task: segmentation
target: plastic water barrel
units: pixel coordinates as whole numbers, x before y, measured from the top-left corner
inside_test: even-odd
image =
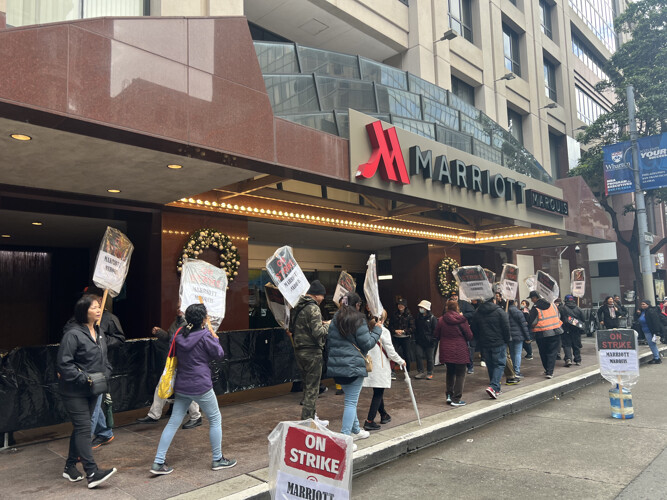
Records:
[[[621,400],[619,397],[619,388],[617,384],[615,387],[609,390],[609,394],[612,418],[622,419],[623,417],[626,419],[630,419],[634,417],[634,411],[631,391],[624,387],[622,391],[623,409],[621,409]]]

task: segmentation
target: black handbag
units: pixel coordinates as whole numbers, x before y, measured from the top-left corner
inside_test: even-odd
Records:
[[[92,395],[97,395],[108,392],[108,384],[107,379],[104,373],[100,372],[94,372],[88,374],[88,378],[90,385],[90,391]]]

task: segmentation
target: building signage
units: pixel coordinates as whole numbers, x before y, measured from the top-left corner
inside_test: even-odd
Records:
[[[368,162],[359,165],[355,177],[360,180],[372,178],[379,169],[381,178],[386,182],[393,182],[403,185],[410,184],[411,177],[420,177],[435,184],[445,185],[449,184],[458,188],[476,192],[519,205],[524,204],[529,207],[562,216],[568,216],[567,202],[538,192],[538,197],[529,203],[525,195],[534,191],[527,190],[524,182],[482,169],[474,164],[467,164],[459,159],[448,159],[446,155],[434,156],[431,150],[423,150],[418,146],[410,146],[407,166],[401,149],[395,127],[383,130],[381,121],[376,121],[365,126],[372,148],[372,152]]]
[[[667,132],[663,134],[640,138],[637,142],[639,155],[639,168],[641,189],[646,190],[658,189],[667,186]],[[603,157],[605,181],[605,191],[607,195],[626,193],[634,191],[634,174],[632,170],[632,163],[631,140],[608,146],[603,146]]]

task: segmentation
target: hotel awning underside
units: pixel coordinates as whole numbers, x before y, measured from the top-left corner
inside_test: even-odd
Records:
[[[484,213],[472,207],[447,205],[365,188],[350,182],[348,140],[277,118],[273,114],[245,18],[169,18],[111,19],[105,18],[0,31],[0,187],[14,191],[37,189],[68,193],[92,200],[163,205],[243,216],[256,220],[319,229],[375,234],[404,239],[492,245],[520,249],[612,240],[613,236],[606,217],[581,179],[566,179],[562,190],[571,207],[563,228]],[[31,141],[16,141],[9,136],[18,133],[33,137]],[[182,169],[169,169],[167,165],[182,165]]]

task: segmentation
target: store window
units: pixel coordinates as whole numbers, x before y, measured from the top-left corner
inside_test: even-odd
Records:
[[[520,114],[515,111],[508,108],[507,112],[508,118],[508,129],[510,133],[522,146],[524,145],[523,128],[522,123],[524,118]]]
[[[106,0],[7,0],[7,6],[6,19],[7,25],[15,27],[96,17],[111,16],[117,17],[126,16],[147,16],[150,12],[150,0],[116,0],[112,1]]]
[[[449,24],[451,29],[452,29],[469,41],[473,43],[472,26],[472,17],[471,0],[449,0]]]
[[[452,87],[452,93],[461,100],[467,104],[474,106],[475,104],[474,87],[467,84],[454,76],[451,77]]]
[[[539,9],[541,26],[541,30],[545,35],[551,39],[553,39],[552,26],[551,17],[551,13],[552,7],[544,0],[539,0]]]
[[[545,93],[548,98],[557,103],[556,73],[556,69],[554,64],[545,59],[543,60],[544,70]]]
[[[601,58],[594,55],[592,51],[588,49],[584,43],[575,35],[573,33],[572,40],[572,48],[574,55],[582,61],[596,76],[602,80],[608,79],[607,75],[602,68],[604,65]]]
[[[614,19],[616,15],[613,0],[569,0],[569,5],[585,23],[599,40],[613,53],[617,47],[617,38],[614,29]]]
[[[575,90],[577,102],[577,117],[587,125],[591,124],[601,115],[607,111],[587,93],[579,87],[575,85]]]
[[[506,25],[503,23],[503,39],[504,61],[506,69],[518,76],[521,76],[520,64],[519,41],[519,35]]]

